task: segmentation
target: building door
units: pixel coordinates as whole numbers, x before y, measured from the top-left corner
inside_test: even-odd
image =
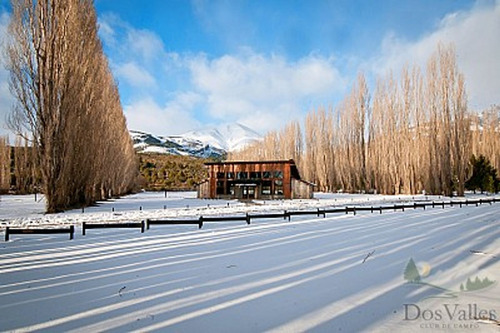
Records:
[[[242,189],[242,199],[255,199],[255,186],[243,186]]]

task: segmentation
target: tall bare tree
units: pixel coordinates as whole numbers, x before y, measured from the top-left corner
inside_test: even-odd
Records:
[[[134,154],[119,100],[117,89],[111,74],[97,34],[97,20],[92,0],[12,0],[13,11],[9,30],[12,37],[8,50],[10,63],[11,89],[18,103],[10,118],[11,127],[19,133],[28,131],[37,155],[37,163],[42,175],[43,189],[47,199],[47,212],[56,212],[74,205],[88,204],[110,194],[117,195],[130,190],[134,179]]]

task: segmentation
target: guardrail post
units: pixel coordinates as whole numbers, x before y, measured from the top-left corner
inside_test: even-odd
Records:
[[[435,203],[436,202],[432,201],[432,207],[435,208]]]
[[[250,225],[251,221],[250,223],[250,217],[247,211],[246,216],[246,221],[247,225]]]
[[[442,205],[443,210],[445,207],[445,202],[443,200]]]
[[[200,216],[199,219],[199,224],[198,225],[200,230],[203,226],[203,216]]]
[[[75,228],[74,230],[74,225],[71,225],[70,228],[70,240],[73,240],[74,238],[74,232]]]
[[[373,206],[371,206],[371,213],[373,213],[373,210],[374,212]]]
[[[5,232],[5,241],[9,241],[9,227],[6,227]]]
[[[353,215],[356,215],[356,207],[353,207]]]
[[[149,230],[150,229],[149,220],[150,219],[147,219],[145,220],[146,224],[146,230]]]
[[[379,207],[380,213],[381,215],[382,213],[382,206]]]
[[[146,222],[147,221],[143,220],[141,222],[141,233],[144,233],[145,232]]]
[[[84,235],[85,237],[86,233],[86,222],[83,222],[82,225],[82,235]]]

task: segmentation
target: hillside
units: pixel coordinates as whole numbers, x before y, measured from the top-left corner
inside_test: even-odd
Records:
[[[203,164],[210,159],[198,158],[190,156],[182,156],[148,153],[139,155],[139,169],[144,182],[141,187],[147,190],[194,190],[196,184],[202,182],[206,177],[206,172]]]

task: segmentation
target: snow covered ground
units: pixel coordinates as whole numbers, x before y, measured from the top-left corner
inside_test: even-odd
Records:
[[[403,195],[399,196],[316,193],[314,199],[308,200],[285,200],[267,201],[257,200],[250,204],[242,203],[235,200],[209,200],[196,198],[196,192],[167,192],[166,197],[164,192],[143,192],[118,199],[100,202],[94,207],[85,208],[84,212],[78,209],[59,214],[44,215],[44,208],[45,202],[43,196],[38,195],[35,202],[35,195],[17,196],[4,195],[0,197],[0,230],[7,226],[24,226],[55,225],[80,224],[84,222],[123,222],[138,221],[148,218],[190,217],[203,215],[240,214],[244,213],[308,209],[322,207],[332,207],[350,205],[380,205],[401,202],[428,201],[434,200],[438,201],[447,199],[439,196],[427,196],[419,195],[415,196]],[[470,194],[469,198],[477,197]]]
[[[82,237],[79,223],[85,221],[137,221],[148,217],[193,216],[364,204],[372,205],[404,201],[441,199],[419,196],[318,195],[316,200],[265,202],[249,205],[232,201],[194,199],[194,193],[151,193],[142,193],[87,209],[52,215],[43,215],[43,202],[34,203],[34,196],[21,197],[1,196],[0,218],[2,225],[76,224],[76,239],[69,241],[67,235],[13,235],[11,241],[0,244],[0,331],[90,332],[94,331],[251,332],[300,332],[304,331],[335,332],[379,331],[412,332],[450,331],[499,332],[494,320],[500,319],[500,204],[446,208],[410,209],[402,212],[331,214],[325,218],[312,216],[294,216],[290,222],[277,219],[252,221],[251,226],[241,222],[206,223],[200,231],[194,226],[154,226],[143,234],[135,229],[91,229]],[[421,280],[417,283],[408,283],[408,276],[410,259],[414,261]],[[475,281],[477,277],[483,283],[478,289],[467,291],[467,280]]]

